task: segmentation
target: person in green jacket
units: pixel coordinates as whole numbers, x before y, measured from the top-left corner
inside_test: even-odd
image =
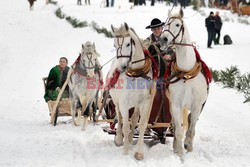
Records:
[[[66,57],[61,57],[59,60],[59,65],[57,65],[50,70],[47,81],[46,87],[46,91],[44,97],[45,101],[47,102],[50,100],[55,101],[59,93],[60,88],[61,88],[66,80],[68,72],[70,68],[66,65],[68,65],[68,61]],[[69,96],[69,90],[68,86],[67,86],[62,96],[62,98],[68,98]]]

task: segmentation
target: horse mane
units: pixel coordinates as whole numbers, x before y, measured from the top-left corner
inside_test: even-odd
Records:
[[[143,51],[143,49],[142,42],[137,34],[133,28],[130,28],[130,31],[128,31],[133,40],[138,44],[139,44],[139,45]]]

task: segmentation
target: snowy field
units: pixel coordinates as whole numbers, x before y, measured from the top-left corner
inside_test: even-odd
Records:
[[[167,138],[167,145],[159,144],[149,148],[145,145],[145,157],[143,161],[136,161],[133,156],[135,149],[134,145],[126,156],[122,155],[122,147],[116,147],[113,142],[114,136],[103,133],[101,127],[108,124],[89,125],[84,133],[79,127],[73,127],[70,123],[64,125],[63,121],[68,122],[70,118],[59,118],[59,125],[53,128],[49,123],[48,107],[43,98],[44,92],[42,77],[47,76],[49,71],[58,61],[61,56],[68,57],[70,66],[77,57],[83,43],[88,40],[96,43],[97,51],[101,54],[100,61],[102,65],[114,56],[113,39],[107,38],[102,34],[98,34],[90,27],[74,29],[67,21],[58,19],[53,12],[60,6],[63,12],[82,21],[95,22],[100,26],[110,30],[111,24],[118,26],[125,22],[135,30],[141,38],[146,38],[151,32],[145,28],[155,16],[164,21],[167,17],[167,11],[172,7],[157,3],[155,7],[151,7],[148,0],[146,7],[135,7],[131,10],[131,5],[125,0],[116,0],[113,8],[100,8],[101,0],[92,0],[91,6],[76,6],[76,0],[58,0],[58,6],[51,5],[45,5],[45,0],[35,1],[34,10],[29,12],[29,2],[17,0],[0,0],[0,76],[1,80],[0,85],[1,89],[0,104],[0,166],[15,166],[19,167],[28,166],[47,167],[58,166],[93,167],[97,166],[108,167],[124,166],[129,167],[159,167],[163,166],[174,167],[211,167],[250,166],[250,105],[241,103],[245,100],[242,94],[237,94],[235,90],[229,89],[224,89],[220,86],[212,83],[208,100],[197,124],[196,133],[193,152],[185,154],[183,163],[178,156],[173,153],[172,144],[172,138]],[[238,16],[232,14],[228,11],[220,11],[223,20],[230,17],[230,21],[223,24],[220,43],[224,43],[222,39],[225,34],[229,34],[233,41],[233,45],[217,45],[210,49],[206,48],[207,34],[204,24],[205,17],[189,8],[184,9],[185,20],[192,39],[197,45],[202,58],[210,68],[221,70],[236,64],[242,73],[250,72],[249,58],[250,36],[250,25],[237,23]],[[215,13],[216,9],[201,9],[208,15],[211,10]],[[110,63],[104,67],[105,75],[110,67]]]

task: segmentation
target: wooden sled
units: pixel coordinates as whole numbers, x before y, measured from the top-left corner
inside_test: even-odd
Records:
[[[239,15],[250,15],[250,5],[240,5],[239,8],[239,13],[238,11]]]
[[[242,4],[242,1],[239,5],[237,0],[231,0],[231,9],[232,13],[238,13],[240,15],[250,15],[250,5],[248,4]]]
[[[53,111],[53,108],[56,102],[57,101],[51,101],[53,100],[48,101],[48,105],[50,118],[50,123],[55,126],[56,126],[57,122],[57,118],[59,117],[66,116],[71,116],[71,106],[70,99],[68,98],[62,98],[58,104],[55,114]],[[47,79],[49,78],[45,77],[43,78],[42,78],[44,85],[45,93],[46,91]]]
[[[172,137],[173,133],[171,125],[171,115],[169,109],[169,101],[164,92],[165,92],[165,87],[164,90],[160,89],[157,90],[154,100],[147,128],[147,131],[144,136],[144,139],[149,139],[160,140],[163,144],[165,140],[165,137]],[[117,121],[115,117],[115,106],[112,101],[111,97],[110,97],[105,101],[104,102],[104,108],[103,106],[106,115],[106,119],[102,120],[98,120],[98,122],[105,122],[110,123],[110,126],[107,126],[103,127],[103,131],[109,134],[115,135],[116,134],[114,124],[118,122]],[[132,115],[134,110],[133,108],[129,110],[129,114],[131,118]],[[138,133],[134,132],[134,138],[138,138]]]

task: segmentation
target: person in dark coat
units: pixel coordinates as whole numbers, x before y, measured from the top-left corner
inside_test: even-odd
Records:
[[[214,44],[216,45],[221,43],[219,43],[220,39],[220,32],[222,27],[222,23],[223,24],[219,15],[219,13],[217,10],[215,17],[215,29]]]
[[[161,22],[158,18],[154,18],[151,22],[149,26],[146,27],[146,29],[151,29],[152,33],[150,36],[143,41],[143,48],[148,49],[151,55],[154,59],[158,65],[159,70],[157,86],[157,90],[153,103],[149,120],[149,123],[154,123],[158,115],[159,117],[157,121],[160,122],[167,123],[171,121],[171,116],[169,108],[169,101],[164,92],[165,92],[165,88],[162,83],[163,77],[166,69],[167,63],[166,59],[167,60],[171,60],[171,54],[166,53],[160,49],[159,39],[162,33],[164,22]],[[158,135],[160,141],[163,142],[164,137],[163,133],[164,133],[166,129],[164,128],[155,128],[157,129],[153,129]]]
[[[106,0],[106,7],[109,7],[109,0]]]
[[[162,26],[165,24],[158,19],[159,18],[154,18],[151,22],[151,24],[145,28],[147,29],[151,29],[152,33],[150,36],[143,41],[143,46],[144,48],[149,50],[150,53],[154,58],[156,62],[160,66],[159,77],[163,77],[166,67],[166,60],[170,60],[171,58],[171,56],[167,54],[163,54],[165,53],[160,49],[159,38],[161,36],[162,32]]]
[[[77,0],[77,5],[82,5],[81,0]]]
[[[207,46],[208,48],[212,48],[211,45],[215,35],[215,20],[214,13],[212,12],[210,12],[210,14],[205,20],[205,25],[207,29],[208,35],[208,39]]]
[[[28,1],[30,5],[30,10],[34,10],[33,9],[34,2],[37,0],[28,0]]]
[[[70,68],[67,66],[68,62],[68,61],[66,57],[61,57],[59,61],[59,65],[57,65],[50,70],[47,81],[46,90],[44,97],[45,101],[47,102],[50,100],[55,101],[59,93],[59,90],[63,85],[67,78],[67,75]],[[69,89],[68,86],[67,86],[62,96],[63,97],[68,97],[68,93]]]

